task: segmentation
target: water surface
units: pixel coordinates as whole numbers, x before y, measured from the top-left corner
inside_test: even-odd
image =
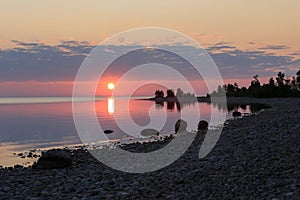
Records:
[[[73,119],[71,97],[25,97],[23,98],[0,98],[0,164],[5,166],[14,164],[20,161],[19,157],[12,154],[30,150],[31,149],[46,148],[78,144],[82,143],[77,133]],[[185,120],[189,121],[188,130],[196,130],[197,124],[200,119],[210,121],[211,115],[219,116],[215,120],[210,122],[210,129],[222,125],[222,117],[230,118],[232,110],[236,110],[246,113],[252,112],[248,106],[242,108],[236,107],[229,111],[219,106],[206,103],[194,103],[186,104],[179,109],[175,104],[166,102],[158,104],[152,101],[142,101],[135,98],[130,99],[124,98],[97,98],[95,106],[98,121],[103,130],[110,129],[115,131],[107,136],[109,140],[124,139],[135,136],[140,137],[137,130],[131,123],[133,122],[140,127],[158,129],[163,133],[174,133],[174,123],[180,118],[182,112],[186,113]],[[155,118],[165,117],[166,121],[162,127],[149,127],[151,120],[150,115]],[[78,100],[83,108],[88,100],[83,98]],[[118,122],[121,127],[116,123],[116,118]],[[196,112],[199,108],[200,113]]]

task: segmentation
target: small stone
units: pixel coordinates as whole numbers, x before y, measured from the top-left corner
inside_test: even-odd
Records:
[[[106,134],[110,134],[114,132],[115,131],[111,130],[107,129],[109,130],[104,130],[105,135]]]
[[[293,192],[289,192],[284,195],[287,197],[291,197],[295,194]]]

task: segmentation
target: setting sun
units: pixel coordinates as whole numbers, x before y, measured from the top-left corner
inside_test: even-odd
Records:
[[[112,83],[109,83],[107,86],[107,87],[109,90],[113,90],[115,87],[116,86]]]

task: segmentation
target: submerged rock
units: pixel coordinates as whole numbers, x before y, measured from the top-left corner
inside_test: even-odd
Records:
[[[42,152],[42,156],[38,159],[37,163],[36,163],[31,167],[38,169],[48,169],[63,168],[68,167],[72,165],[72,160],[70,156],[67,151],[60,149],[53,149],[43,153],[45,152]]]

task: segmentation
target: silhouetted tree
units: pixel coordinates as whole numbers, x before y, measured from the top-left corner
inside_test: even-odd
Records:
[[[296,74],[297,78],[296,76],[296,83],[298,87],[298,90],[300,90],[300,69]]]
[[[156,90],[155,93],[155,97],[164,97],[164,92],[161,90]]]
[[[167,97],[175,97],[174,91],[172,89],[168,89],[167,92]]]
[[[300,70],[296,73],[296,77],[289,78],[282,72],[278,72],[276,79],[276,83],[273,77],[270,78],[268,83],[261,85],[257,75],[253,76],[253,79],[248,89],[245,87],[239,88],[237,83],[231,84],[226,84],[222,87],[223,86],[218,86],[217,91],[213,91],[213,93],[207,95],[210,96],[217,96],[223,93],[221,91],[225,91],[227,96],[246,97],[270,98],[273,97],[300,97]]]
[[[238,84],[238,83],[235,82],[234,85],[234,91],[236,92],[240,90]]]
[[[178,88],[176,92],[176,96],[179,97],[183,97],[184,95],[184,93],[182,89],[180,88]]]
[[[269,80],[269,86],[274,87],[275,87],[275,82],[272,76]]]
[[[248,89],[251,94],[251,96],[255,97],[259,97],[261,85],[259,79],[258,80],[259,75],[255,75],[254,77],[253,75],[253,81],[252,79],[251,84]]]
[[[276,79],[277,83],[278,88],[279,87],[283,87],[284,85],[284,81],[283,83],[285,75],[285,74],[281,72],[279,72]]]

